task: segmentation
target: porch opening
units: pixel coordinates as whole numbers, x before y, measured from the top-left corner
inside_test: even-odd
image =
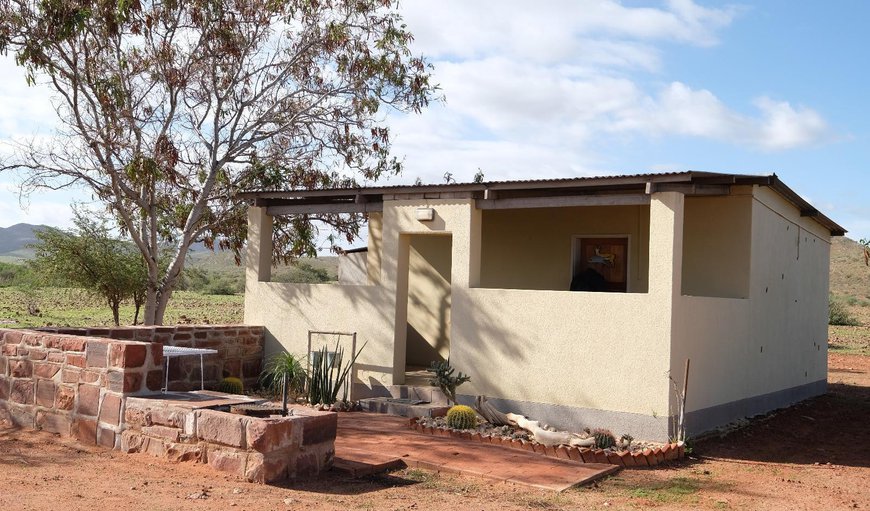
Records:
[[[409,236],[406,335],[406,381],[409,375],[421,376],[432,362],[445,361],[449,357],[451,310],[452,235],[415,234]]]
[[[506,289],[646,293],[648,289],[649,249],[649,205],[617,205],[489,210],[483,211],[480,275],[480,287]]]

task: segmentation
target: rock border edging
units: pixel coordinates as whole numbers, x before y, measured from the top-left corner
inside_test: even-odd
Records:
[[[683,442],[671,443],[652,449],[646,448],[640,451],[632,452],[616,452],[594,449],[561,445],[557,446],[546,446],[523,439],[513,439],[497,436],[481,435],[478,431],[456,430],[420,425],[415,417],[409,420],[410,429],[425,434],[455,438],[470,441],[495,445],[537,453],[542,455],[584,463],[610,464],[625,468],[646,467],[656,466],[668,461],[676,461],[685,457],[685,446]]]

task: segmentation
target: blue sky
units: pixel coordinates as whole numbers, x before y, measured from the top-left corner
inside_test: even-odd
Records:
[[[555,0],[533,4],[517,0],[405,0],[402,13],[416,38],[415,48],[429,57],[448,101],[417,116],[391,115],[396,154],[405,157],[406,172],[394,182],[440,182],[447,171],[459,181],[470,180],[479,167],[488,179],[526,179],[676,170],[702,170],[761,174],[774,173],[858,238],[870,236],[870,52],[870,31],[866,30],[870,3],[862,0],[810,1],[763,0],[734,3],[682,0],[659,1]],[[0,139],[51,133],[53,112],[47,92],[26,87],[9,59],[0,62]],[[23,221],[67,226],[70,199],[88,200],[81,192],[50,193],[32,197],[29,209],[19,209],[13,177],[0,175],[0,227]]]

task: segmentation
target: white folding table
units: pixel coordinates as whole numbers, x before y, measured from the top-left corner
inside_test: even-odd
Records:
[[[215,354],[219,352],[214,349],[181,347],[163,345],[163,356],[166,360],[165,375],[165,384],[162,390],[164,393],[168,391],[169,369],[170,359],[185,356],[199,356],[200,362],[201,390],[204,390],[204,363],[203,359],[204,355]]]

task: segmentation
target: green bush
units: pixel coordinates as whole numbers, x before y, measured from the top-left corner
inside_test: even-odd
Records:
[[[829,324],[837,326],[856,326],[860,324],[847,309],[845,304],[839,301],[830,298],[829,303]]]

